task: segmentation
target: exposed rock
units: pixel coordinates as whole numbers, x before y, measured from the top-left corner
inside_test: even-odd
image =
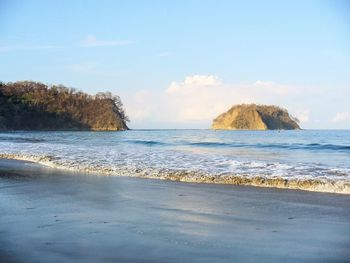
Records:
[[[284,130],[300,129],[297,119],[290,116],[287,110],[281,108],[277,106],[271,105],[242,104],[240,105],[236,105],[224,113],[215,118],[212,125],[212,129],[242,130],[267,130],[286,129]]]

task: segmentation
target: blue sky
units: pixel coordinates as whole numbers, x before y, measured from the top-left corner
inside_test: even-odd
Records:
[[[208,1],[190,0],[184,1],[32,1],[0,0],[0,81],[32,80],[74,87],[92,94],[108,90],[121,96],[131,120],[130,128],[208,128],[214,117],[234,104],[251,102],[276,104],[285,107],[302,121],[303,128],[350,128],[350,1]]]

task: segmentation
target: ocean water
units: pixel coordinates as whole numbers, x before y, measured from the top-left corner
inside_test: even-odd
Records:
[[[250,184],[268,186],[273,186],[332,192],[346,192],[350,190],[350,130],[304,130],[282,131],[225,131],[203,130],[131,130],[123,132],[0,132],[0,153],[1,157],[24,159],[40,162],[47,165],[76,170],[82,170],[111,175],[120,175],[141,176],[155,178],[205,182],[207,177],[209,182],[230,183],[230,177],[246,179],[253,178],[259,178],[265,180],[243,181],[243,184]],[[318,182],[318,188],[313,186],[312,182]],[[287,182],[294,182],[293,186]],[[319,182],[323,184],[321,188]]]

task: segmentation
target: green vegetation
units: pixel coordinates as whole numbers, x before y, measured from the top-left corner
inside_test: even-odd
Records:
[[[126,122],[129,121],[123,109],[123,105],[118,95],[114,96],[109,92],[99,93],[94,96],[61,85],[55,86],[49,86],[42,83],[29,81],[21,81],[12,83],[4,83],[0,82],[0,129],[3,130],[124,130],[128,129]]]

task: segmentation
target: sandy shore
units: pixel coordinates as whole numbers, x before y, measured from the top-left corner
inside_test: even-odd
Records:
[[[350,195],[343,195],[267,188],[227,185],[196,184],[124,177],[112,177],[77,174],[41,166],[34,163],[11,160],[0,160],[0,262],[212,262],[347,262],[350,257]]]

